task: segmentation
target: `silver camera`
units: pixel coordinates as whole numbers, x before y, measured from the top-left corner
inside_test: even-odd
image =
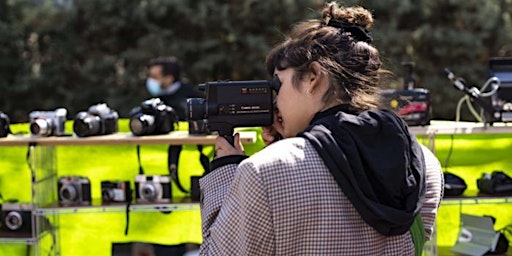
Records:
[[[6,232],[27,233],[32,233],[32,215],[33,205],[28,203],[6,203],[1,205],[1,216],[2,230]]]
[[[172,198],[171,189],[171,181],[170,176],[146,175],[138,175],[135,177],[135,181],[136,203],[144,203],[151,202],[156,203],[167,202],[171,202],[171,196]]]
[[[59,108],[53,111],[34,111],[29,113],[30,130],[33,135],[46,136],[60,136],[65,135],[65,123],[67,114],[67,110],[64,108]]]
[[[90,182],[88,178],[83,176],[64,176],[59,178],[58,183],[58,197],[60,204],[64,206],[79,205],[91,205],[91,189]]]

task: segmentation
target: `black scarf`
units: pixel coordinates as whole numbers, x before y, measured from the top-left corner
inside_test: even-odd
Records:
[[[341,105],[325,111],[317,113],[306,130],[298,135],[309,140],[315,148],[327,166],[341,189],[354,206],[364,221],[384,235],[399,235],[405,233],[410,227],[421,208],[421,200],[424,195],[425,173],[425,164],[422,151],[414,136],[410,134],[407,126],[404,121],[392,112],[384,110],[375,110],[356,113],[345,106]]]

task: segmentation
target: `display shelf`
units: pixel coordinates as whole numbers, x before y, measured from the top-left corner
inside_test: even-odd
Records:
[[[464,122],[442,121],[431,121],[431,124],[426,126],[410,126],[409,128],[412,133],[418,135],[426,135],[457,134],[512,134],[512,123],[495,123],[491,126],[482,123],[470,122]]]
[[[4,138],[0,138],[0,146],[18,146],[35,145],[42,146],[91,145],[130,145],[153,144],[176,145],[190,145],[215,144],[215,140],[219,136],[215,135],[191,135],[186,131],[175,131],[164,135],[139,136],[135,136],[130,133],[118,133],[106,135],[86,137],[66,136],[57,137],[53,136],[47,137],[41,137],[29,135],[10,135]],[[239,131],[240,137],[242,143],[255,143],[257,139],[257,132],[253,131]]]
[[[92,205],[74,206],[64,206],[54,205],[42,207],[36,209],[36,215],[47,216],[53,215],[70,214],[106,213],[119,213],[126,212],[127,203],[118,203],[102,204],[101,202],[93,200]],[[174,203],[134,203],[129,205],[129,212],[147,212],[170,211],[200,210],[198,202],[194,202],[187,198],[181,199],[173,199]]]
[[[29,233],[20,233],[10,232],[0,231],[0,242],[1,244],[22,245],[35,245],[40,240],[44,237],[51,234],[49,231],[45,231],[41,233],[37,236],[33,236]]]
[[[492,195],[480,194],[476,196],[450,196],[444,197],[442,201],[442,205],[473,205],[480,204],[478,205],[491,204],[503,204],[512,203],[512,195],[508,194],[509,195]]]

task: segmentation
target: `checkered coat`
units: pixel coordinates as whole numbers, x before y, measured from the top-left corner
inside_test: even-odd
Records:
[[[243,161],[239,165],[231,164],[220,167],[200,180],[203,240],[200,255],[371,255],[414,255],[414,246],[409,232],[395,236],[385,236],[380,234],[362,220],[358,213],[339,187],[313,146],[305,138],[292,138],[276,142]],[[443,181],[442,171],[439,162],[429,150],[422,146],[426,164],[426,193],[421,215],[424,222],[427,240],[432,233],[436,214],[442,197]]]

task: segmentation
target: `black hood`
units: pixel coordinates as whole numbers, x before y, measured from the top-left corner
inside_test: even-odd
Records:
[[[362,217],[364,221],[384,235],[397,235],[405,233],[409,229],[421,207],[421,200],[424,195],[425,185],[425,164],[422,151],[415,137],[411,135],[405,122],[391,111],[383,110],[373,110],[356,113],[344,106],[338,106],[316,114],[310,125],[305,131],[298,135],[309,140],[315,148],[327,166],[341,189]]]

